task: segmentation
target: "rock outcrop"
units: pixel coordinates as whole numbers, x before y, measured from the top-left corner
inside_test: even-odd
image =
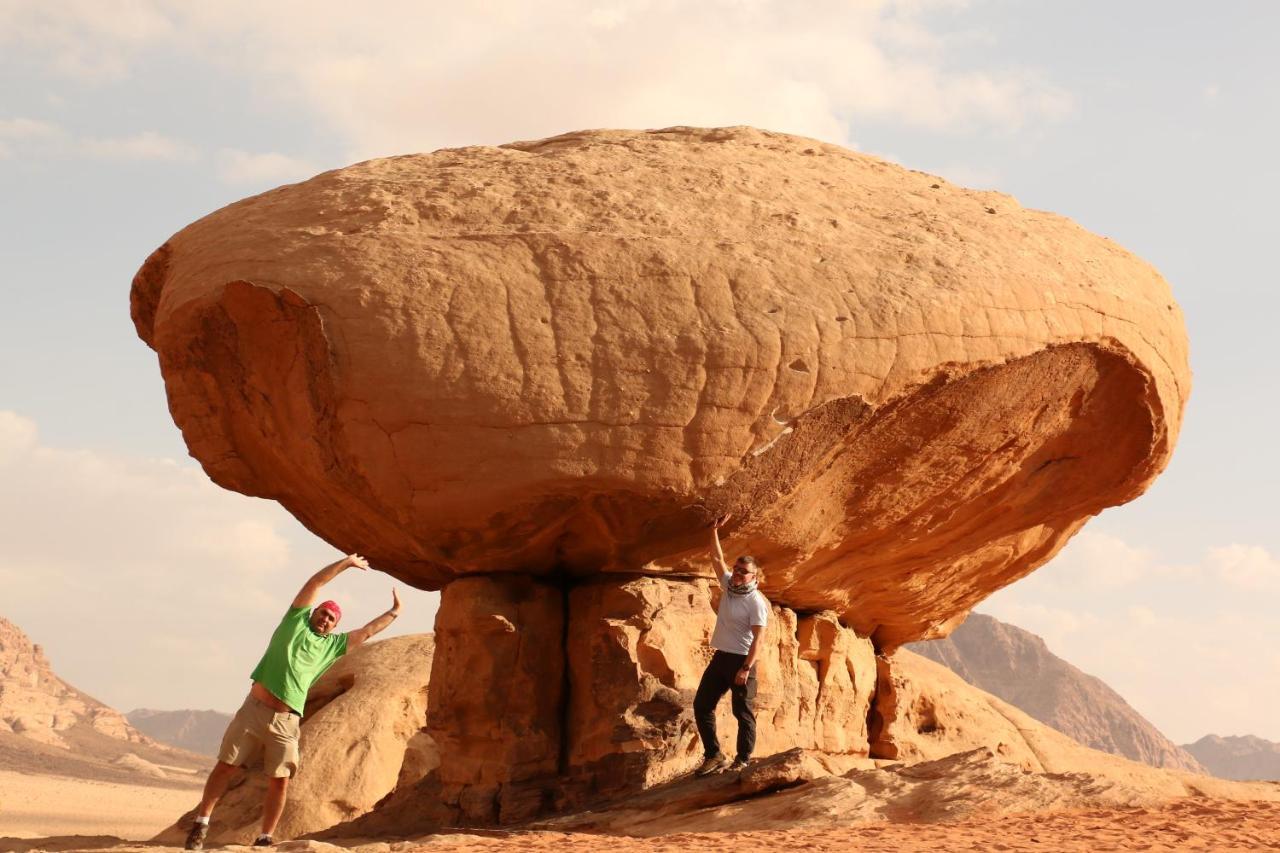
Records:
[[[204,757],[157,743],[131,726],[122,714],[72,686],[56,674],[39,644],[35,644],[14,624],[0,616],[0,767],[29,775],[118,782],[155,787],[182,787],[196,784],[195,778],[210,765]]]
[[[1225,779],[1244,780],[1280,780],[1280,744],[1254,736],[1226,736],[1208,735],[1193,743],[1182,747],[1190,753],[1214,775]]]
[[[125,714],[127,721],[141,732],[158,741],[203,755],[216,756],[225,730],[231,719],[231,715],[213,710],[181,710],[167,711],[151,709],[136,709]]]
[[[997,698],[974,687],[939,665],[903,649],[893,656],[892,690],[900,711],[889,721],[887,737],[901,752],[902,761],[856,758],[833,762],[829,756],[798,748],[782,750],[753,762],[743,773],[725,772],[701,779],[685,775],[586,809],[569,809],[566,815],[515,823],[517,829],[656,837],[684,832],[831,829],[866,822],[936,823],[1013,813],[1125,807],[1148,808],[1182,798],[1280,802],[1280,785],[1231,782],[1174,770],[1159,769],[1085,747]],[[451,820],[431,807],[439,802],[428,778],[417,790],[399,791],[363,818],[317,835],[329,840],[421,835]]]
[[[973,613],[946,638],[910,645],[911,650],[946,666],[970,684],[996,696],[1086,746],[1154,766],[1202,773],[1209,772],[1188,752],[1174,744],[1100,679],[1085,673],[1052,653],[1040,637],[986,615]]]
[[[423,732],[427,707],[427,686],[435,643],[430,634],[395,637],[358,648],[335,663],[310,690],[301,729],[301,763],[290,785],[288,799],[276,834],[282,838],[292,838],[357,818],[399,786],[411,787],[438,766],[434,742]],[[249,844],[257,835],[267,781],[259,769],[239,774],[213,814],[209,838],[211,844]],[[180,846],[185,838],[193,811],[187,813],[154,839],[157,843]]]
[[[31,642],[18,627],[0,616],[0,732],[11,732],[34,741],[66,749],[71,748],[63,734],[74,727],[87,727],[106,736],[127,742],[153,743],[128,723],[124,716],[66,683],[55,674],[40,646]]]
[[[502,823],[670,777],[695,760],[686,706],[704,651],[708,520],[732,512],[727,548],[759,557],[776,620],[761,678],[775,691],[760,700],[773,730],[828,756],[863,756],[892,748],[889,715],[872,710],[876,682],[892,683],[885,655],[906,641],[945,634],[982,598],[1040,566],[1094,513],[1139,495],[1169,461],[1189,387],[1185,330],[1166,283],[1146,263],[1064,219],[821,142],[745,128],[586,132],[544,140],[368,161],[236,203],[181,230],[149,257],[134,279],[130,306],[139,335],[157,351],[172,413],[192,453],[221,486],[277,500],[315,533],[421,589],[443,589],[429,727],[441,759],[430,783],[451,820]]]
[[[685,780],[653,789],[607,809],[555,818],[533,824],[535,829],[647,837],[699,832],[738,833],[780,829],[789,833],[777,843],[791,842],[790,833],[806,829],[832,830],[857,824],[873,832],[880,823],[937,824],[977,817],[991,819],[1012,813],[1081,811],[1088,809],[1123,807],[1150,808],[1182,797],[1211,795],[1225,799],[1280,802],[1280,790],[1267,786],[1210,782],[1212,794],[1193,782],[1153,770],[1117,779],[1105,771],[1033,772],[987,748],[979,748],[930,761],[893,764],[880,768],[855,768],[839,774],[828,773],[801,749],[771,757],[741,773],[708,780]],[[849,849],[864,849],[857,840]]]
[[[711,653],[708,643],[715,621],[712,590],[708,581],[642,577],[585,583],[565,593],[531,578],[467,577],[446,587],[436,623],[437,652],[431,678],[429,731],[439,745],[441,800],[452,810],[448,822],[511,823],[662,782],[692,769],[702,759],[691,711],[693,695]],[[832,759],[867,757],[866,723],[876,678],[873,647],[829,613],[801,615],[776,605],[763,639],[754,712],[761,721],[757,749],[762,755],[801,746]],[[725,702],[719,720],[722,741],[729,744],[737,727]]]

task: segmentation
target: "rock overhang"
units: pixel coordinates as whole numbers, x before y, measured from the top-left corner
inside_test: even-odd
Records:
[[[496,148],[463,148],[366,162],[235,203],[183,229],[150,257],[135,279],[131,302],[139,334],[158,352],[174,416],[192,452],[219,485],[279,501],[314,532],[425,589],[469,573],[522,572],[572,579],[610,572],[705,573],[705,524],[714,513],[734,512],[727,547],[760,557],[771,597],[796,609],[831,610],[886,646],[941,632],[989,593],[1041,565],[1094,513],[1139,495],[1169,460],[1189,386],[1184,327],[1167,285],[1148,264],[1063,218],[817,141],[743,128],[592,131]]]

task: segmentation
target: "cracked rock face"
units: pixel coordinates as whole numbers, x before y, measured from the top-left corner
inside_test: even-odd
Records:
[[[727,548],[761,558],[771,601],[805,612],[829,610],[883,648],[943,633],[982,598],[1045,562],[1090,515],[1139,495],[1169,460],[1189,386],[1184,326],[1166,283],[1147,263],[1065,219],[828,144],[746,128],[594,131],[499,147],[478,147],[368,161],[236,203],[185,228],[152,254],[133,281],[132,308],[139,335],[158,352],[173,415],[194,455],[221,486],[277,500],[321,537],[422,588],[440,588],[463,574],[497,572],[585,577],[613,571],[660,575],[705,571],[705,523],[717,512],[734,512]]]

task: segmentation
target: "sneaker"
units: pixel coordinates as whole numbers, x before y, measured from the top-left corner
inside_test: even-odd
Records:
[[[706,776],[724,769],[729,763],[727,758],[722,754],[716,754],[716,755],[706,758],[702,764],[697,768],[695,772],[697,776]]]
[[[185,850],[202,850],[209,830],[209,824],[205,823],[194,823],[186,839],[185,846]]]
[[[729,772],[739,772],[745,770],[748,765],[748,760],[739,758],[734,761],[729,767]]]
[[[274,843],[271,836],[264,835],[260,835],[252,844],[253,847],[272,847]]]

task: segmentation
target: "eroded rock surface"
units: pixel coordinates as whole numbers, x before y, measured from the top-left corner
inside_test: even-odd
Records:
[[[73,728],[87,728],[106,736],[127,743],[154,745],[154,742],[131,726],[122,714],[90,697],[65,682],[55,674],[40,645],[32,643],[16,625],[0,616],[0,732],[10,732],[39,743],[67,749],[73,745],[66,740],[66,733]]]
[[[499,147],[474,147],[369,161],[235,203],[180,231],[148,259],[133,282],[132,309],[139,334],[158,352],[173,414],[193,454],[219,485],[279,501],[320,536],[423,588],[438,589],[462,575],[499,571],[584,579],[602,572],[703,573],[702,525],[715,513],[733,511],[730,550],[756,553],[769,569],[765,590],[776,603],[803,612],[829,611],[883,648],[941,633],[985,596],[1041,565],[1091,514],[1139,495],[1169,460],[1189,386],[1183,319],[1162,278],[1147,264],[1065,219],[828,144],[745,128],[594,131]]]
[[[1203,806],[1211,799],[1280,802],[1280,784],[1233,782],[1175,770],[1160,769],[1087,748],[922,657],[902,649],[893,656],[893,689],[902,709],[888,724],[902,757],[897,761],[837,756],[796,748],[761,756],[742,772],[724,772],[703,778],[683,776],[584,809],[569,807],[566,814],[520,823],[512,828],[641,836],[656,836],[687,832],[747,832],[767,829],[834,828],[864,823],[939,823],[1016,813],[1074,811],[1121,806],[1147,808],[1183,798]],[[445,816],[437,810],[432,816],[429,779],[416,790],[398,792],[365,817],[321,835],[332,840],[421,835],[439,828]],[[436,839],[447,845],[449,835]]]
[[[429,732],[440,748],[439,798],[450,811],[447,822],[511,823],[647,787],[692,770],[702,756],[692,716],[692,699],[711,652],[707,644],[715,622],[712,587],[705,579],[602,578],[564,590],[525,576],[488,576],[462,579],[446,587],[436,624],[437,649],[432,678]],[[841,759],[867,757],[866,721],[877,675],[871,643],[839,624],[832,613],[802,615],[775,605],[764,638],[757,671],[758,754],[766,755],[798,747],[811,750],[836,767]],[[737,729],[726,700],[718,718],[722,743],[731,745]]]

